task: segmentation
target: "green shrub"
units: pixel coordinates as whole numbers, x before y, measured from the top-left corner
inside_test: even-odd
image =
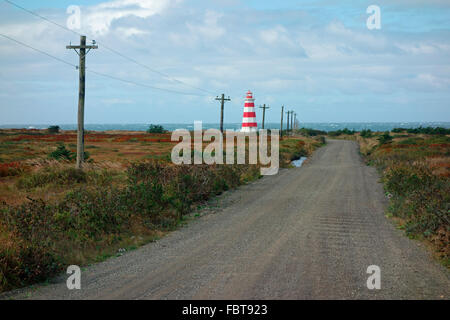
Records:
[[[330,136],[339,136],[343,134],[348,135],[353,135],[357,132],[356,131],[348,129],[349,128],[343,128],[345,129],[334,131],[329,131],[328,134]]]
[[[365,138],[369,138],[373,136],[373,134],[371,130],[372,129],[365,129],[363,130],[362,130],[360,134],[361,136],[361,137]]]
[[[389,169],[384,176],[386,189],[391,193],[396,204],[393,214],[407,219],[407,232],[411,234],[423,233],[425,236],[433,234],[441,226],[450,227],[450,221],[448,217],[449,210],[448,203],[450,203],[450,182],[445,178],[434,175],[430,169],[421,165],[413,166],[399,166]]]
[[[344,128],[342,131],[343,134],[351,135],[355,134],[355,131],[353,130],[349,130],[348,128]]]
[[[326,140],[324,136],[320,136],[315,139],[318,141],[318,142],[320,146],[324,145],[326,144]]]
[[[55,159],[58,160],[66,160],[71,161],[76,159],[76,153],[71,151],[66,148],[64,144],[59,144],[56,149],[56,150],[50,153],[49,158]],[[90,157],[90,153],[86,151],[82,154],[84,154],[84,159],[85,161],[89,159]]]
[[[64,144],[59,144],[56,150],[50,153],[49,157],[58,160],[63,159],[71,161],[72,160],[76,158],[76,154],[67,149],[66,148]]]
[[[62,266],[56,257],[46,249],[39,245],[31,245],[21,241],[18,244],[16,241],[13,252],[7,248],[0,246],[0,292],[15,288],[15,287],[28,285],[37,282],[46,280],[49,277],[62,270]]]
[[[421,126],[417,128],[395,128],[391,131],[395,133],[406,132],[412,134],[422,134],[439,135],[443,135],[450,134],[450,128],[434,127],[421,127]]]
[[[162,125],[155,125],[151,124],[148,129],[147,132],[148,133],[165,133],[166,131],[163,127]]]
[[[31,189],[44,186],[49,184],[60,185],[68,185],[76,183],[86,182],[86,172],[73,168],[57,169],[53,169],[49,168],[44,170],[22,176],[17,182],[17,187],[20,189]]]
[[[312,129],[306,128],[302,128],[298,130],[302,135],[309,136],[326,135],[327,133],[327,132],[319,130]]]
[[[388,131],[386,131],[386,132],[379,136],[378,140],[381,146],[382,145],[392,141],[393,137],[391,136],[390,135]]]
[[[414,128],[406,129],[407,134],[408,133],[421,134],[440,135],[450,134],[450,129],[448,129],[440,127],[432,128],[434,127],[420,127],[418,128]]]
[[[329,136],[334,137],[339,136],[343,133],[339,130],[337,131],[329,131],[328,134]]]
[[[368,157],[370,163],[377,166],[383,173],[383,181],[390,198],[390,204],[389,211],[395,216],[402,218],[406,233],[412,237],[425,237],[433,243],[438,253],[444,260],[449,258],[450,253],[448,243],[445,237],[450,233],[450,220],[449,216],[450,210],[450,181],[445,173],[434,172],[435,168],[427,161],[427,157],[434,156],[441,157],[449,155],[445,148],[426,147],[431,144],[446,144],[449,138],[444,136],[438,137],[410,137],[388,146],[378,145]],[[406,148],[402,147],[397,147],[398,145],[411,146]]]
[[[60,131],[60,127],[58,126],[50,126],[48,129],[48,131],[50,134],[59,133]]]

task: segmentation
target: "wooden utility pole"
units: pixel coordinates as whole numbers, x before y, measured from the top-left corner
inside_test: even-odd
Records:
[[[220,98],[218,97],[217,96],[215,100],[221,101],[221,111],[220,126],[220,130],[223,134],[223,127],[224,109],[224,105],[225,101],[231,101],[230,97],[227,98],[226,99],[224,94],[222,94]]]
[[[295,112],[294,114],[294,123],[293,127],[294,129],[298,129],[297,126],[297,122],[296,118],[297,114]]]
[[[262,125],[262,129],[264,129],[265,125],[265,110],[270,108],[264,104],[265,105],[258,107],[263,109],[263,114]]]
[[[293,131],[294,125],[294,112],[292,109],[291,114],[291,131]]]
[[[287,132],[289,132],[289,128],[290,120],[289,122],[290,111],[285,112],[287,113]]]
[[[93,41],[93,45],[87,46],[86,43],[86,36],[80,36],[80,46],[74,46],[72,45],[66,46],[66,49],[74,49],[79,56],[79,90],[78,113],[78,120],[77,143],[77,150],[76,169],[82,169],[82,165],[84,160],[84,114],[85,92],[85,66],[86,56],[88,52],[92,49],[98,49],[98,45],[95,45],[95,41]],[[86,48],[88,50],[86,53]]]
[[[284,136],[283,135],[283,118],[284,106],[282,106],[281,113],[281,117],[280,132],[280,137]]]

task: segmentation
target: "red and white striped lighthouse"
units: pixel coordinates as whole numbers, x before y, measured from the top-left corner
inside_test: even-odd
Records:
[[[256,116],[254,105],[254,99],[252,95],[252,92],[249,90],[246,97],[244,108],[243,119],[242,124],[242,128],[241,132],[255,132],[257,131],[257,127]]]

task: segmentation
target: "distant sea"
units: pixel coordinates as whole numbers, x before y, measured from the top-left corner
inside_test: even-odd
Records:
[[[423,127],[439,127],[450,128],[450,122],[372,122],[368,123],[360,122],[319,123],[314,123],[301,123],[299,127],[303,127],[325,131],[333,131],[346,128],[353,130],[359,131],[363,129],[370,129],[373,131],[384,131],[391,130],[394,128],[414,128],[422,126]],[[144,131],[148,129],[149,124],[85,124],[85,130],[96,131],[120,130],[133,131]],[[20,124],[16,125],[0,125],[0,129],[10,128],[43,129],[47,128],[51,125],[59,125],[62,130],[76,130],[77,126],[76,124]],[[189,124],[173,123],[162,123],[161,125],[167,130],[172,131],[176,129],[184,129],[193,130],[193,123]],[[236,130],[241,128],[241,123],[224,123],[224,129],[232,129]],[[219,123],[203,123],[203,129],[215,128],[219,129]],[[280,123],[268,123],[264,126],[268,129],[280,129]],[[284,130],[286,124],[284,122]]]

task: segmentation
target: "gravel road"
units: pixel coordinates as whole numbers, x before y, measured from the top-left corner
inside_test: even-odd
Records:
[[[423,299],[450,299],[450,272],[435,262],[420,243],[409,239],[385,218],[384,213],[387,203],[375,169],[364,165],[358,152],[357,144],[349,141],[329,140],[327,146],[320,149],[300,168],[281,170],[277,176],[267,177],[231,192],[226,193],[218,198],[219,207],[204,215],[158,241],[126,254],[89,267],[82,271],[82,289],[69,291],[65,284],[65,277],[58,277],[52,284],[33,290],[27,289],[14,293],[13,298],[52,299]],[[366,283],[369,276],[366,271],[371,264],[381,268],[381,290],[368,290]]]

